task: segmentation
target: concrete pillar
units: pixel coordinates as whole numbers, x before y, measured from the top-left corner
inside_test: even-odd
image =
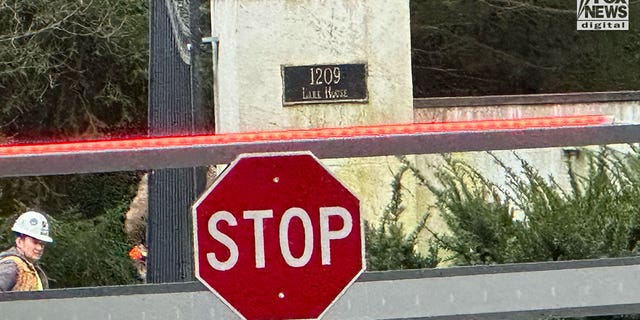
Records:
[[[216,132],[220,133],[307,128],[322,128],[395,123],[411,123],[413,119],[409,13],[409,0],[211,0],[212,35],[219,40],[214,64],[215,82],[215,112]],[[389,167],[398,166],[394,156],[364,159],[342,159],[325,162],[344,183],[360,196],[366,215],[379,213],[391,197],[380,196],[380,188],[389,188],[389,179],[393,174]],[[285,102],[284,90],[292,89],[301,91],[307,80],[306,94],[316,89],[319,95],[325,95],[326,86],[312,86],[314,66],[324,70],[339,67],[343,82],[365,83],[366,98],[353,101],[349,93],[346,102],[336,100]],[[306,67],[310,77],[295,81],[285,77],[285,72],[295,67]],[[362,78],[347,70],[345,65],[365,66]],[[334,79],[330,76],[323,81]]]

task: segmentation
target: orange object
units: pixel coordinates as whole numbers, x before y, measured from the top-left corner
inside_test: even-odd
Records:
[[[147,251],[143,244],[139,244],[132,247],[128,254],[130,258],[134,260],[141,261],[145,260],[147,255]]]

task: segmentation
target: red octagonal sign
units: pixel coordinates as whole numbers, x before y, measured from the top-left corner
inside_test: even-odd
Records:
[[[364,270],[363,239],[359,200],[310,153],[273,153],[275,154],[241,155],[223,172],[193,207],[196,269],[196,276],[244,319],[318,319],[328,308]]]

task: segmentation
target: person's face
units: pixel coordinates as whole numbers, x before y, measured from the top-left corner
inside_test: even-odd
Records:
[[[28,259],[34,262],[40,259],[44,251],[45,246],[45,242],[28,236],[22,236],[17,238],[16,239],[16,246],[19,251]]]

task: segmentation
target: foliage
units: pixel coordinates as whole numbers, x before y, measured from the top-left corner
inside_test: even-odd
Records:
[[[50,279],[50,287],[55,288],[84,287],[106,285],[112,285],[133,284],[139,282],[133,262],[129,259],[128,254],[131,244],[127,242],[127,238],[123,228],[123,214],[127,207],[111,208],[106,214],[89,219],[59,220],[49,216],[52,228],[51,233],[55,241],[47,246],[41,264]],[[17,214],[8,218],[0,220],[3,231],[1,242],[5,248],[12,245],[13,239],[9,229]]]
[[[365,230],[367,269],[373,271],[396,269],[414,269],[435,267],[439,262],[437,256],[438,251],[436,246],[429,246],[429,251],[425,256],[418,251],[418,237],[427,222],[428,215],[424,216],[420,222],[407,235],[400,219],[404,211],[402,204],[402,178],[409,168],[403,165],[394,176],[392,183],[392,199],[377,223],[366,223]]]
[[[0,242],[4,244],[3,248],[11,245],[13,240],[10,230],[11,225],[19,213],[27,209],[37,209],[50,214],[54,244],[48,245],[42,263],[48,276],[52,278],[51,286],[56,288],[86,286],[129,284],[137,282],[134,266],[126,253],[131,246],[124,231],[123,221],[125,213],[135,193],[138,176],[135,172],[122,172],[76,175],[21,178],[5,178],[0,181],[2,193],[1,204],[14,204],[3,208],[3,215],[0,219],[0,227],[2,231]]]
[[[148,46],[147,41],[148,16],[147,1],[94,0],[84,1],[50,0],[8,0],[0,2],[0,91],[0,136],[16,141],[97,137],[108,133],[113,135],[146,133],[147,71]]]
[[[5,217],[30,208],[37,208],[49,213],[58,219],[71,218],[90,218],[104,213],[112,208],[128,202],[135,195],[136,185],[140,178],[137,172],[117,172],[113,173],[78,174],[72,175],[11,178],[0,178],[0,215]]]
[[[640,71],[640,25],[631,23],[628,31],[610,32],[576,31],[576,1],[541,0],[523,0],[513,1],[497,0],[479,1],[457,0],[412,0],[411,8],[412,65],[414,88],[413,93],[417,97],[543,93],[630,90],[636,90],[640,84],[637,75]],[[637,17],[640,12],[640,7],[631,4],[629,17]]]
[[[138,282],[136,271],[133,264],[128,255],[130,247],[123,229],[123,219],[127,206],[122,206],[110,210],[104,214],[91,219],[75,220],[53,220],[52,225],[55,242],[47,247],[47,251],[42,260],[42,264],[51,280],[51,286],[55,288],[132,284]]]
[[[463,260],[467,264],[502,263],[507,262],[507,248],[508,240],[515,234],[517,226],[513,222],[508,207],[501,199],[496,186],[486,179],[477,171],[465,163],[448,156],[444,156],[446,166],[441,167],[436,174],[438,186],[428,180],[413,166],[409,166],[421,185],[428,187],[437,200],[436,205],[440,211],[447,226],[452,230],[451,234],[444,233],[440,234],[434,233],[434,238],[439,246],[458,255],[456,263]]]
[[[448,226],[450,232],[433,232],[437,245],[450,253],[449,261],[459,265],[526,262],[628,256],[636,254],[640,237],[640,196],[640,159],[637,147],[628,153],[604,147],[598,151],[582,150],[588,165],[582,174],[568,162],[570,189],[564,190],[552,177],[546,178],[523,159],[519,158],[522,170],[517,172],[494,156],[495,161],[505,172],[507,183],[504,187],[488,180],[464,162],[445,155],[445,165],[437,172],[437,181],[429,181],[412,165],[412,171],[422,184],[431,190],[436,197],[436,204]],[[521,212],[522,218],[515,217],[514,212]]]

